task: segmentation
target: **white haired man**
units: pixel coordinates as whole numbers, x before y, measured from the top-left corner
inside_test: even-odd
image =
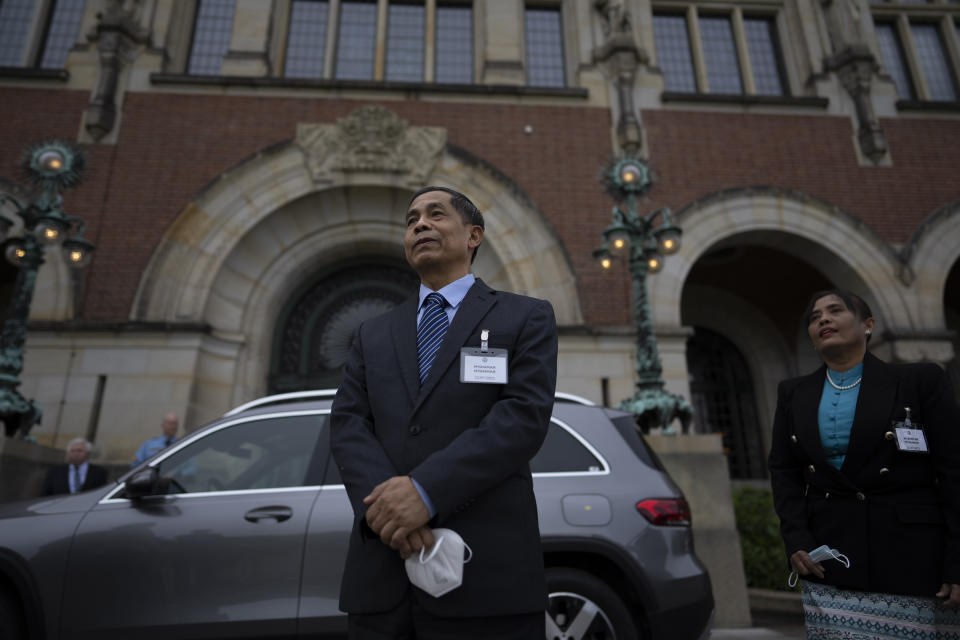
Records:
[[[42,495],[71,494],[97,488],[106,484],[107,480],[107,469],[88,463],[92,446],[89,442],[82,438],[76,438],[68,444],[65,464],[57,465],[48,470],[43,487]]]

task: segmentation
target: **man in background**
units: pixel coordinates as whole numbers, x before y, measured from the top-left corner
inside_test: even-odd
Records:
[[[69,443],[67,449],[67,460],[65,464],[57,465],[48,470],[44,483],[42,492],[43,496],[69,493],[72,494],[100,487],[107,483],[107,473],[106,469],[89,463],[89,458],[92,447],[91,443],[82,438],[76,438]]]
[[[163,435],[146,440],[138,450],[131,466],[136,466],[169,446],[178,440],[176,436],[179,426],[179,419],[177,415],[173,413],[167,413],[164,417],[161,426]]]

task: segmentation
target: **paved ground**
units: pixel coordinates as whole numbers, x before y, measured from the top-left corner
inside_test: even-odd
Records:
[[[710,640],[804,640],[806,636],[802,618],[798,616],[769,613],[764,613],[752,611],[753,627],[740,629],[718,629],[711,632]]]

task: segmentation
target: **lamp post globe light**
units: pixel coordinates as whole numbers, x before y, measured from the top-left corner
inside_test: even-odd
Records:
[[[612,161],[604,175],[604,181],[608,192],[618,203],[612,210],[612,224],[602,231],[603,244],[592,253],[604,270],[609,270],[619,256],[628,260],[632,283],[636,336],[637,381],[634,395],[618,404],[618,409],[634,413],[639,428],[645,432],[657,427],[661,427],[664,433],[673,433],[671,425],[675,418],[680,420],[685,432],[694,413],[689,403],[682,397],[665,391],[661,377],[662,367],[652,326],[651,311],[646,285],[647,274],[661,271],[664,257],[680,249],[681,228],[673,225],[669,208],[658,209],[644,216],[638,210],[638,198],[650,187],[649,172],[644,162],[630,156]]]
[[[34,401],[24,399],[17,388],[20,384],[19,375],[22,370],[26,328],[38,271],[44,260],[46,248],[60,244],[69,265],[76,268],[84,267],[90,260],[94,245],[82,237],[86,223],[80,218],[63,214],[61,192],[77,185],[86,161],[80,150],[66,142],[54,140],[31,146],[23,154],[22,167],[31,185],[27,187],[0,178],[0,211],[10,205],[22,222],[23,232],[20,237],[6,238],[14,222],[0,213],[0,241],[4,241],[4,257],[17,268],[17,274],[0,337],[0,417],[7,436],[26,436],[32,426],[40,421],[42,413]]]

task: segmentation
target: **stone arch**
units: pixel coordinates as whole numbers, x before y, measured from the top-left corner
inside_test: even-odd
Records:
[[[947,280],[953,266],[960,262],[960,201],[954,201],[932,213],[914,232],[904,248],[903,253],[914,277],[910,292],[912,305],[916,310],[916,327],[919,331],[938,332],[946,329],[943,303]]]
[[[297,138],[262,151],[217,178],[181,213],[157,247],[142,278],[131,314],[133,320],[201,323],[211,328],[198,356],[191,412],[195,420],[205,420],[237,403],[262,394],[270,364],[273,332],[286,301],[309,277],[341,260],[370,256],[402,258],[403,213],[412,191],[425,183],[448,186],[468,194],[485,215],[486,235],[473,270],[492,286],[551,300],[560,324],[581,324],[582,316],[572,265],[552,225],[515,183],[468,152],[446,144],[444,130],[410,127],[382,107],[363,107],[335,125],[299,125]]]
[[[664,271],[649,279],[655,325],[664,327],[679,326],[681,316],[680,296],[687,276],[699,258],[710,250],[726,245],[732,246],[747,239],[798,257],[814,266],[839,286],[860,292],[871,305],[882,326],[892,329],[912,327],[914,319],[902,296],[904,266],[898,254],[879,236],[855,217],[828,203],[800,193],[776,188],[739,188],[711,194],[680,209],[674,217],[683,230],[683,248],[664,262]]]
[[[487,230],[485,245],[478,256],[478,270],[485,265],[490,284],[552,301],[560,324],[580,324],[582,316],[572,265],[553,227],[527,196],[503,174],[461,149],[447,145],[444,129],[409,126],[383,107],[362,107],[334,125],[299,125],[296,139],[263,150],[220,176],[186,207],[162,239],[143,274],[131,313],[131,319],[174,322],[205,322],[215,282],[230,254],[251,231],[280,208],[316,192],[364,188],[394,189],[408,194],[423,184],[440,184],[468,193],[485,215]],[[400,229],[404,203],[383,213],[393,215],[388,223]],[[348,220],[344,229],[355,234],[362,231]],[[331,221],[333,228],[344,221]]]

